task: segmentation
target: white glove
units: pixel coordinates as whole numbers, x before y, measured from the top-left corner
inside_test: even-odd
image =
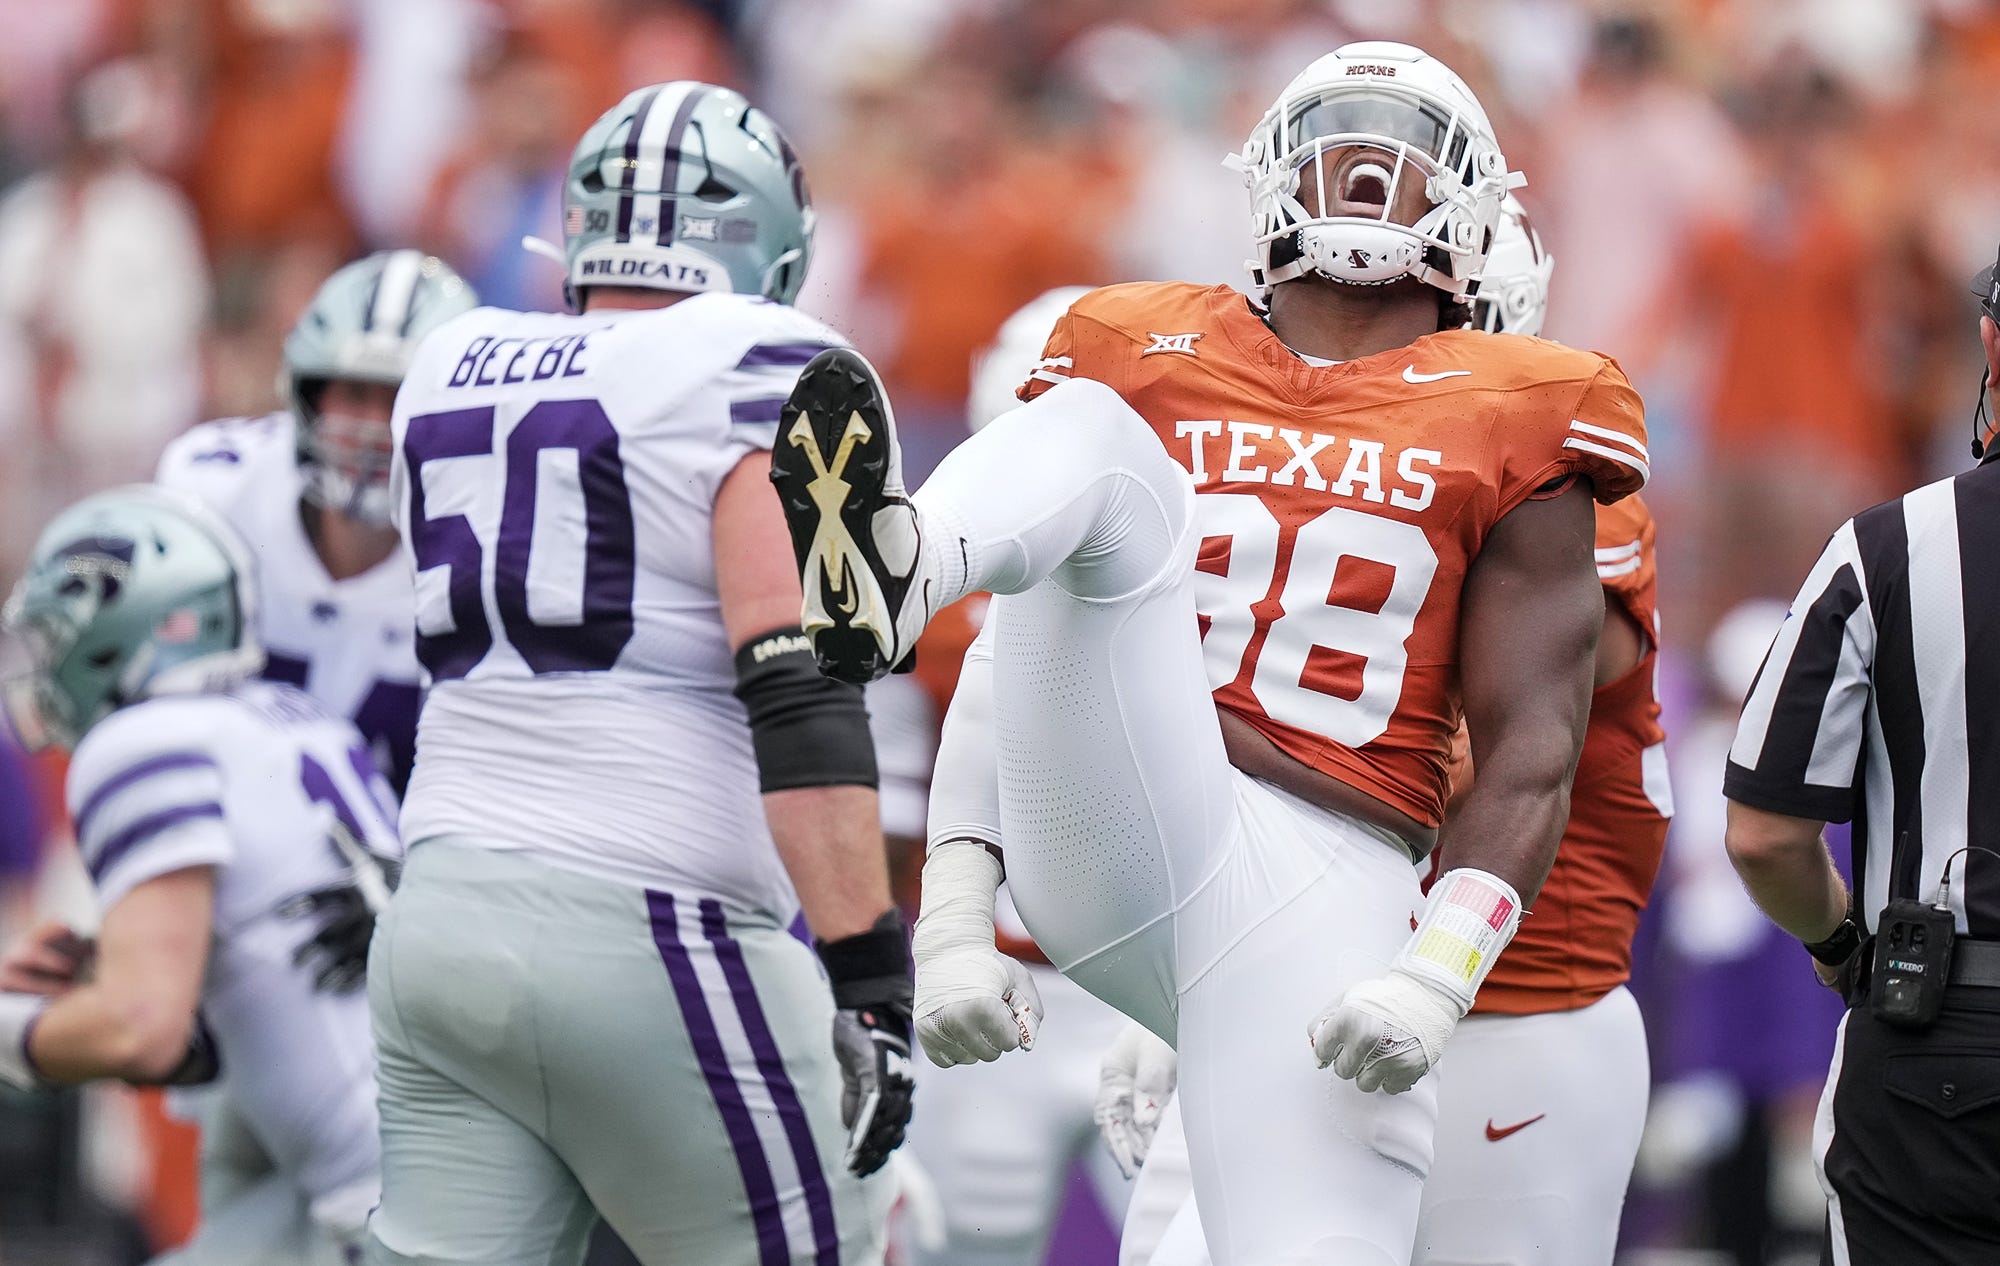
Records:
[[[1522,902],[1512,886],[1496,875],[1470,867],[1446,871],[1434,882],[1422,916],[1385,976],[1358,983],[1308,1025],[1308,1036],[1321,1068],[1331,1063],[1337,1076],[1350,1079],[1365,1093],[1380,1089],[1392,1094],[1406,1092],[1436,1064],[1457,1022],[1471,1009],[1477,989],[1518,927]]]
[[[1174,1094],[1177,1077],[1177,1055],[1175,1050],[1140,1024],[1128,1021],[1100,1059],[1100,1081],[1092,1116],[1123,1177],[1133,1178],[1145,1161],[1162,1114]]]
[[[995,949],[993,919],[994,897],[1001,875],[999,862],[980,843],[954,840],[932,849],[923,874],[922,912],[914,934],[916,1036],[929,1058],[941,1067],[995,1060],[1010,1049],[1031,1049],[1044,1010],[1036,986],[1026,967]]]
[[[1401,969],[1392,969],[1386,976],[1358,983],[1312,1021],[1307,1032],[1321,1069],[1331,1064],[1336,1075],[1353,1081],[1364,1093],[1380,1089],[1392,1094],[1406,1092],[1436,1064],[1463,1010],[1457,1000]]]

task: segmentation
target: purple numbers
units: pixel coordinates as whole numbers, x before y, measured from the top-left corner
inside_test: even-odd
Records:
[[[494,550],[494,607],[509,641],[534,674],[608,670],[632,636],[636,558],[633,519],[616,430],[596,400],[578,399],[539,402],[523,416],[506,439],[503,500]],[[418,655],[438,680],[463,677],[482,660],[493,642],[480,592],[483,545],[464,516],[425,517],[423,462],[454,456],[491,455],[495,408],[487,407],[413,417],[403,447],[410,478],[410,536],[418,570],[447,566],[452,632],[417,636]],[[551,449],[574,450],[585,524],[580,621],[573,623],[540,623],[529,610],[528,577],[540,484],[540,454]]]
[[[358,847],[368,848],[372,839],[355,810],[357,800],[343,792],[334,774],[308,753],[301,752],[301,785],[309,799],[329,806],[340,824]],[[357,802],[368,805],[380,824],[387,826],[392,837],[396,814],[394,803],[369,751],[365,746],[356,745],[347,750],[348,764],[366,798]],[[344,865],[352,862],[336,845],[333,853]]]
[[[349,718],[369,743],[383,774],[399,796],[406,786],[414,758],[416,725],[421,704],[421,688],[414,682],[377,679]],[[308,690],[310,663],[306,659],[273,650],[267,652],[263,678]]]
[[[481,546],[471,524],[463,514],[429,518],[425,505],[424,470],[425,462],[491,454],[494,410],[490,407],[436,413],[412,419],[403,445],[410,486],[409,539],[418,572],[442,566],[448,568],[448,604],[453,627],[448,633],[416,635],[417,657],[438,681],[462,677],[485,656],[492,640],[481,595]]]
[[[535,673],[608,670],[631,637],[635,563],[633,519],[615,429],[596,400],[543,401],[526,414],[508,437],[505,494],[495,561],[495,601],[510,641]],[[558,447],[575,450],[586,525],[581,622],[573,625],[537,625],[528,609],[527,577],[538,491],[539,454]]]

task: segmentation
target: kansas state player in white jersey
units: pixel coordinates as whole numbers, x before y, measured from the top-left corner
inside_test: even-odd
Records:
[[[323,284],[285,341],[282,384],[288,408],[257,418],[221,420],[198,425],[168,447],[158,469],[157,482],[195,495],[225,516],[251,548],[263,597],[259,639],[268,653],[264,676],[301,687],[337,715],[349,717],[363,731],[398,791],[408,778],[422,678],[411,641],[411,594],[408,570],[397,557],[388,486],[391,402],[420,340],[433,329],[476,304],[470,289],[445,263],[414,250],[382,251],[345,266]]]
[[[638,90],[596,122],[576,148],[566,185],[566,263],[575,315],[478,310],[441,327],[421,348],[396,402],[395,510],[417,582],[417,652],[431,675],[402,822],[411,860],[369,965],[382,1078],[385,1192],[369,1245],[375,1262],[573,1263],[600,1213],[643,1261],[735,1266],[880,1262],[886,1190],[874,1178],[908,1121],[909,968],[877,820],[876,767],[858,690],[827,688],[798,629],[798,581],[767,467],[780,407],[801,366],[839,336],[788,307],[806,268],[813,217],[795,157],[770,119],[731,90],[685,81]],[[802,906],[820,955],[786,931]]]
[[[379,1187],[379,1148],[366,1001],[358,988],[368,920],[332,920],[333,939],[311,936],[301,911],[368,910],[387,896],[377,859],[396,855],[392,799],[357,731],[289,686],[250,680],[262,658],[251,636],[254,595],[239,543],[198,504],[154,488],[104,492],[64,512],[43,535],[8,610],[8,628],[30,648],[32,667],[9,685],[9,712],[24,740],[73,748],[66,798],[102,915],[94,943],[55,923],[31,933],[0,966],[0,1078],[25,1087],[115,1078],[137,1083],[187,1084],[221,1077],[204,1124],[202,1231],[176,1263],[336,1262],[356,1250]]]

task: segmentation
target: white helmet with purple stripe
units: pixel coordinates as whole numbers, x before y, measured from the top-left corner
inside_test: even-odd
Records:
[[[592,124],[573,152],[564,191],[564,254],[571,293],[596,284],[691,292],[732,291],[790,303],[803,282],[811,251],[814,216],[799,159],[773,120],[732,89],[694,81],[675,81],[636,90]]]

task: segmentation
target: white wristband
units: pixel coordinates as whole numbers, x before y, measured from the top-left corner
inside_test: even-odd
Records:
[[[1444,873],[1435,882],[1418,925],[1398,957],[1396,967],[1454,996],[1469,1010],[1479,986],[1518,927],[1522,904],[1517,892],[1504,879],[1479,869],[1461,868]]]
[[[24,1090],[38,1089],[46,1084],[30,1063],[26,1049],[26,1040],[32,1027],[49,1003],[47,998],[34,994],[0,993],[0,1080]]]
[[[929,851],[922,875],[921,914],[914,931],[912,953],[917,963],[965,948],[993,947],[995,895],[1004,874],[999,862],[981,842],[957,839],[941,843]]]

